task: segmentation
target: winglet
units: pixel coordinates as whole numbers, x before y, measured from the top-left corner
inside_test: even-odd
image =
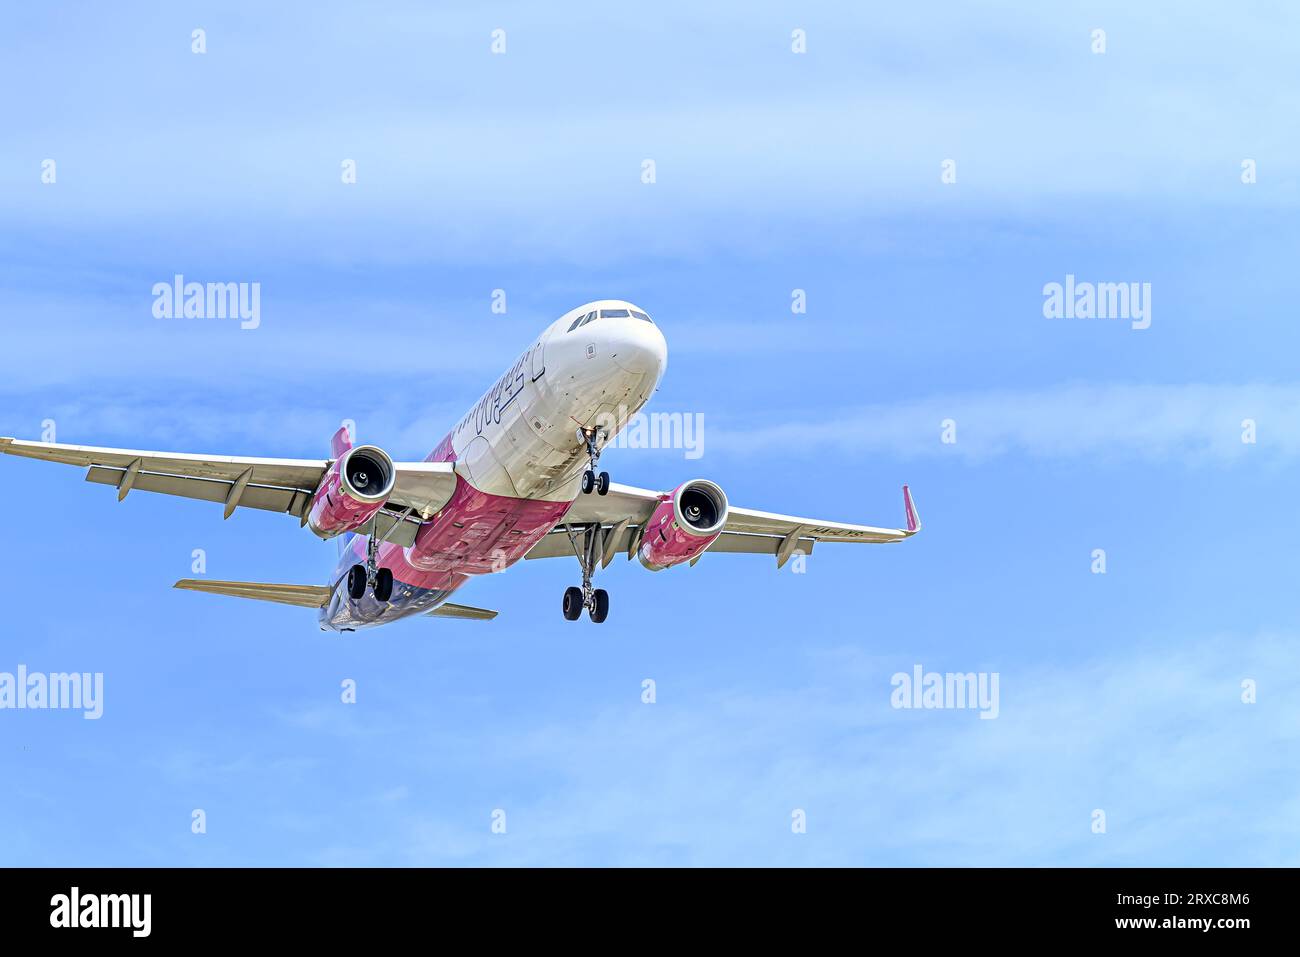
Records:
[[[909,535],[914,534],[921,530],[921,524],[908,486],[904,484],[903,491],[906,520],[906,529]]]

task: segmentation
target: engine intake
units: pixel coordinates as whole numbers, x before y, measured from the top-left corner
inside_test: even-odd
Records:
[[[396,479],[396,470],[391,456],[375,446],[360,446],[347,451],[331,465],[315,494],[310,507],[308,525],[318,537],[329,538],[358,529],[367,522],[381,509],[393,492]]]
[[[705,551],[720,535],[726,523],[728,508],[726,495],[719,486],[710,481],[697,479],[685,483],[662,499],[646,524],[638,554],[641,564],[649,570],[656,571],[691,560]]]

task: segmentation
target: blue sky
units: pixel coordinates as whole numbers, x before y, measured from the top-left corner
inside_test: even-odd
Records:
[[[460,600],[501,610],[494,623],[416,621],[344,638],[319,633],[310,612],[171,591],[203,548],[209,577],[319,583],[335,554],[289,519],[137,494],[121,504],[74,468],[0,460],[0,494],[14,504],[0,578],[9,583],[0,670],[104,672],[104,715],[0,710],[0,864],[1081,864],[1296,864],[1300,819],[1293,772],[1300,745],[1300,625],[1293,574],[1300,425],[1293,274],[1298,252],[1297,14],[1286,7],[1180,6],[1178,18],[1117,3],[864,6],[761,3],[612,8],[604,4],[282,5],[207,3],[9,9],[0,43],[0,314],[5,324],[0,433],[35,439],[52,419],[60,442],[256,455],[321,456],[342,418],[398,457],[422,457],[549,320],[588,299],[619,296],[647,307],[669,340],[670,366],[652,409],[704,415],[706,452],[616,449],[602,461],[620,482],[667,488],[699,474],[721,483],[734,504],[874,524],[901,524],[900,483],[910,482],[926,529],[900,547],[822,546],[799,575],[756,557],[718,555],[656,576],[620,561],[599,576],[613,595],[608,623],[563,622],[558,605],[577,563],[531,562],[465,587]],[[153,319],[150,289],[174,276],[262,283],[262,325]],[[1152,325],[1043,318],[1043,285],[1065,278],[1152,284]],[[999,674],[1000,716],[891,708],[892,674],[928,670]],[[791,290],[807,290],[808,314],[790,313]],[[357,161],[357,184],[340,183],[342,160]],[[492,289],[506,290],[508,313],[490,312]],[[207,834],[190,833],[193,809],[207,812]],[[357,704],[339,702],[344,679],[357,682]],[[790,52],[793,29],[806,30],[807,54]],[[208,52],[191,53],[191,30],[202,27]]]

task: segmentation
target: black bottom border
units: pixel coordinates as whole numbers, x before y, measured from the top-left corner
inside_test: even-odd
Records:
[[[820,938],[878,939],[876,935],[901,933],[921,947],[941,940],[976,942],[1107,937],[1183,943],[1197,939],[1221,944],[1284,932],[1290,924],[1300,872],[1288,869],[734,869],[102,869],[0,869],[0,916],[6,940],[76,938],[80,944],[126,940],[229,942],[284,939],[300,943],[373,943],[385,934],[443,934],[454,928],[537,944],[539,935],[650,934],[711,930],[730,939]],[[84,923],[118,923],[118,927],[85,927]]]

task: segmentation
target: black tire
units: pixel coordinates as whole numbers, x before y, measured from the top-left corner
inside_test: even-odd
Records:
[[[363,565],[355,565],[349,570],[347,583],[348,595],[353,600],[359,600],[364,597],[366,590],[366,572]]]
[[[603,589],[596,589],[593,596],[594,600],[594,606],[590,613],[591,620],[595,623],[601,623],[605,621],[607,617],[609,609],[609,597],[607,591]]]
[[[597,479],[596,486],[597,494],[603,496],[607,494],[610,486],[610,477],[608,472],[601,471]]]
[[[387,602],[391,600],[394,584],[393,572],[388,568],[381,568],[377,571],[374,589],[374,594],[376,599],[381,602]]]
[[[585,470],[581,480],[581,492],[584,494],[590,494],[595,486],[596,480],[594,472],[590,470]]]
[[[563,613],[566,620],[573,621],[580,617],[583,607],[583,597],[582,590],[574,585],[565,590],[563,601]]]

